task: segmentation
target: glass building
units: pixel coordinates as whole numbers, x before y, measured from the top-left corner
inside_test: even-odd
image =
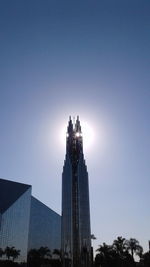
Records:
[[[30,215],[31,190],[31,186],[29,185],[14,182],[2,179],[0,179],[0,213],[1,217],[0,224],[0,246],[3,250],[7,247],[15,247],[15,249],[20,250],[20,256],[18,257],[18,261],[22,262],[26,261],[27,257],[28,243],[29,225]]]
[[[28,250],[29,250],[33,248],[38,249],[42,246],[47,247],[53,252],[54,249],[60,249],[61,245],[60,239],[61,233],[61,216],[59,215],[41,202],[37,199],[33,197],[31,197],[31,212],[30,220],[29,233]]]
[[[63,266],[65,267],[69,266],[74,267],[90,267],[91,263],[91,242],[90,219],[89,194],[88,175],[87,169],[84,158],[83,150],[82,133],[79,118],[78,116],[74,125],[72,121],[70,116],[67,132],[66,143],[66,156],[64,165],[63,169],[62,180],[62,212],[61,239]]]
[[[31,195],[32,186],[7,180],[0,179],[0,246],[3,250],[7,247],[15,247],[15,249],[20,250],[20,254],[17,260],[19,262],[27,262],[27,254],[28,250],[33,249],[38,249],[42,246],[44,247],[48,246],[52,253],[53,249],[60,249],[61,245],[61,216],[56,213]],[[5,256],[2,257],[5,259]]]

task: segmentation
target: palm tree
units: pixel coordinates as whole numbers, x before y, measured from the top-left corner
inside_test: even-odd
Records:
[[[51,258],[51,252],[48,247],[40,247],[39,251],[38,249],[39,254],[42,259],[47,258]]]
[[[18,257],[20,254],[20,250],[17,250],[13,248],[11,254],[12,259],[13,257],[13,261],[18,258]]]
[[[18,259],[18,257],[20,254],[20,250],[16,250],[15,247],[9,247],[7,246],[4,252],[4,253],[8,259],[9,261],[12,256],[13,262],[17,257]]]
[[[100,245],[100,246],[96,251],[100,252],[96,255],[95,261],[96,265],[97,266],[113,266],[114,257],[115,251],[114,251],[112,246],[108,245],[105,243],[102,244],[104,245]]]
[[[142,255],[143,251],[143,248],[139,245],[139,241],[134,238],[130,238],[130,240],[126,240],[126,243],[127,249],[131,254],[133,261],[134,259],[134,254],[138,255],[138,256]]]
[[[41,263],[40,261],[41,261],[39,250],[35,249],[31,249],[28,253],[28,257],[27,262],[28,260],[28,266],[32,266],[35,267],[33,266],[40,267]]]
[[[114,239],[113,246],[113,247],[115,250],[119,255],[123,255],[123,254],[126,250],[127,248],[126,243],[126,239],[124,238],[121,237],[123,236],[119,236],[115,241]]]
[[[116,266],[124,266],[126,260],[126,256],[128,255],[125,255],[126,249],[126,239],[124,238],[121,237],[123,236],[118,236],[116,240],[114,240],[112,247],[113,247],[113,251],[114,249],[116,253],[115,261],[116,259]]]
[[[53,255],[57,255],[60,259],[61,255],[61,251],[58,249],[54,249],[53,251]]]
[[[9,260],[12,255],[12,249],[15,247],[8,247],[8,245],[5,249],[4,253],[6,256],[8,260]]]
[[[104,255],[105,256],[109,254],[110,252],[111,249],[112,251],[112,246],[108,245],[105,243],[102,244],[104,245],[100,245],[98,249],[95,251],[97,251]]]
[[[52,267],[53,265],[58,267],[62,266],[61,263],[62,259],[61,254],[61,250],[57,249],[54,249],[53,251],[53,255],[55,255],[55,256],[52,261]]]

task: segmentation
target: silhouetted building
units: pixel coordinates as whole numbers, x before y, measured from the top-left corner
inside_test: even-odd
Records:
[[[19,262],[23,262],[27,260],[27,255],[28,249],[35,248],[39,248],[42,246],[47,246],[51,251],[55,248],[60,249],[61,216],[56,213],[50,209],[38,200],[31,196],[31,186],[24,184],[6,180],[0,178],[0,248],[4,249],[8,246],[10,247],[14,247],[18,250],[20,250],[20,255],[17,260]]]
[[[61,237],[62,249],[63,266],[80,267],[90,267],[91,261],[91,243],[90,220],[89,195],[88,174],[87,169],[84,158],[83,151],[82,133],[79,118],[78,116],[75,125],[72,123],[71,116],[69,122],[67,131],[66,144],[66,156],[63,170],[62,179],[62,233]]]

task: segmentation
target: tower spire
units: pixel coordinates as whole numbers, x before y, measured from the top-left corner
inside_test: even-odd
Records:
[[[71,116],[69,116],[69,120],[67,130],[68,135],[69,134],[73,132],[73,125],[72,121]]]
[[[90,219],[89,194],[88,178],[88,174],[87,169],[84,158],[82,140],[82,135],[80,121],[78,115],[75,122],[72,122],[71,116],[69,118],[68,131],[67,135],[66,144],[66,157],[63,170],[62,179],[62,218],[61,225],[62,233],[61,231],[62,253],[63,267],[68,267],[69,262],[71,267],[91,267],[91,242]]]
[[[76,125],[75,123],[75,128],[76,132],[81,133],[81,127],[80,123],[79,116],[77,116]]]

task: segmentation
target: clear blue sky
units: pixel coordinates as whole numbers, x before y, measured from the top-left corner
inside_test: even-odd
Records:
[[[91,217],[92,232],[96,235],[95,247],[104,242],[111,243],[119,234],[127,238],[134,237],[138,239],[143,247],[147,250],[150,236],[150,95],[150,0],[102,0],[96,1],[18,0],[0,0],[0,7],[0,164],[0,177],[26,183],[33,184],[33,195],[55,210],[60,213],[61,207],[61,175],[65,153],[65,149],[57,140],[60,129],[67,121],[69,115],[79,115],[93,125],[95,132],[95,142],[92,148],[85,155],[88,167],[90,183]]]

